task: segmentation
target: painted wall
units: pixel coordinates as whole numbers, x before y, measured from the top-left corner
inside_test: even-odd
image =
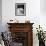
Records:
[[[38,40],[36,36],[36,26],[37,28],[40,23],[41,25],[42,26],[44,30],[46,30],[45,26],[46,28],[46,21],[45,23],[46,18],[46,14],[45,16],[41,11],[42,11],[41,8],[45,6],[42,6],[43,2],[39,0],[2,0],[2,23],[3,29],[1,30],[6,31],[8,30],[8,27],[7,22],[12,19],[16,20],[14,19],[16,19],[20,22],[25,22],[25,20],[30,20],[31,23],[34,23],[33,28],[33,44],[34,46],[38,46]],[[15,16],[15,3],[26,3],[26,16]]]
[[[3,31],[1,30],[2,28],[2,0],[0,0],[0,31]]]
[[[39,1],[37,0],[34,1],[34,0],[31,0],[31,1],[30,0],[23,0],[23,1],[22,0],[4,0],[2,1],[2,24],[3,24],[3,26],[5,26],[4,28],[5,28],[5,30],[7,29],[5,28],[6,27],[5,25],[6,25],[7,21],[9,21],[10,19],[16,19],[19,20],[19,22],[24,22],[25,20],[30,20],[30,22],[33,22],[33,23],[39,23],[40,20],[40,17],[39,17],[40,16],[40,0]],[[15,3],[18,3],[19,2],[19,3],[23,3],[23,2],[26,3],[26,16],[15,16]],[[22,19],[22,18],[24,18]],[[38,21],[37,21],[38,20]]]
[[[46,18],[46,0],[40,0],[40,23],[44,30],[45,32],[46,30],[46,20],[45,22]]]

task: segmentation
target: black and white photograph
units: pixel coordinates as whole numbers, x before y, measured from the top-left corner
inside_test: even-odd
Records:
[[[26,3],[16,3],[15,6],[16,11],[15,14],[17,16],[26,16]]]

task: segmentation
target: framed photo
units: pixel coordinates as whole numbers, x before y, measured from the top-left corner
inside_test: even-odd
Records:
[[[15,6],[15,15],[18,16],[26,16],[26,3],[16,3]]]

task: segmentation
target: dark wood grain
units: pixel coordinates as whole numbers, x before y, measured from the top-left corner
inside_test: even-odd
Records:
[[[28,45],[26,45],[26,43],[25,43],[25,46],[33,46],[33,30],[32,29],[34,28],[32,27],[33,23],[7,23],[10,26],[8,27],[10,32],[11,31],[12,33],[16,33],[16,32],[27,32],[28,33],[27,42]],[[15,36],[13,37],[14,40]],[[16,35],[14,34],[14,35]],[[13,34],[12,34],[13,35]]]

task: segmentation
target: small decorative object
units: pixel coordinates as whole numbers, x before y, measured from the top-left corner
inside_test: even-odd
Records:
[[[15,15],[18,16],[25,16],[26,14],[26,3],[16,3],[15,6]]]
[[[12,20],[11,20],[9,21],[14,21]]]
[[[20,22],[16,19],[13,20],[12,18],[9,22],[12,23],[18,23]]]
[[[8,22],[13,23],[13,20],[12,19]]]
[[[30,20],[26,20],[25,23],[30,23]]]
[[[42,27],[41,28],[39,24],[39,28],[35,28],[37,29],[37,34],[35,35],[38,35],[39,45],[40,46],[45,46],[45,37]]]
[[[15,18],[16,23],[18,23],[20,22],[16,19]]]

